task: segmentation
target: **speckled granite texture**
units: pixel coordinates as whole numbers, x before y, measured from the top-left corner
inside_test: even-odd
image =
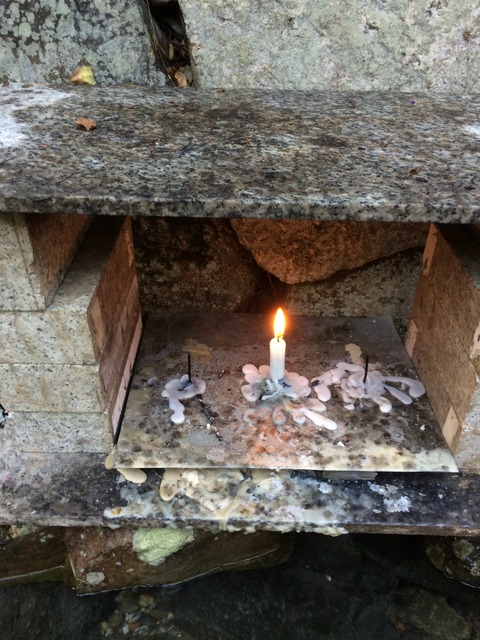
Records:
[[[0,431],[0,451],[9,448],[20,451],[108,451],[112,442],[112,428],[117,426],[141,332],[140,307],[134,261],[130,219],[118,217],[104,217],[94,220],[50,305],[42,311],[0,311],[0,400],[11,414],[8,420],[8,427]],[[63,216],[60,221],[70,217],[75,224],[77,217]],[[43,216],[32,216],[41,224]]]
[[[273,317],[252,314],[196,313],[151,314],[147,322],[127,402],[116,453],[115,467],[217,468],[247,468],[360,471],[458,471],[426,397],[417,398],[410,406],[394,400],[390,413],[382,413],[376,404],[367,401],[353,410],[346,410],[337,390],[332,387],[332,397],[325,405],[324,416],[338,424],[335,430],[324,429],[308,419],[300,425],[287,415],[275,423],[271,416],[259,414],[258,421],[244,419],[245,412],[260,405],[246,401],[240,390],[245,383],[242,366],[250,362],[258,367],[269,363],[269,342],[273,334]],[[389,375],[417,377],[390,318],[360,318],[356,319],[305,317],[288,314],[285,338],[287,344],[286,369],[311,379],[334,367],[340,361],[353,362],[349,350],[358,351],[361,362],[368,353],[373,367]],[[173,424],[167,398],[161,396],[165,383],[187,372],[187,352],[191,353],[192,373],[206,382],[202,406],[195,398],[185,402],[185,421],[180,424]],[[312,389],[310,396],[317,397]]]
[[[264,0],[253,5],[245,0],[180,0],[191,45],[191,53],[197,87],[264,87],[288,89],[337,89],[472,92],[480,90],[480,72],[478,16],[478,0],[456,0],[452,3],[441,0],[361,0],[345,0],[340,3],[336,0]]]
[[[117,472],[104,470],[104,456],[92,454],[12,454],[2,456],[0,463],[0,524],[24,523],[51,526],[89,526],[100,525],[194,527],[217,530],[222,526],[228,530],[251,529],[314,531],[333,534],[345,532],[371,532],[446,535],[480,535],[480,476],[471,474],[379,474],[375,480],[336,480],[323,478],[317,474],[289,473],[276,484],[275,500],[257,503],[257,508],[249,514],[233,514],[226,520],[191,498],[179,496],[168,502],[160,499],[158,490],[161,478],[157,472],[149,471],[146,483],[138,486],[121,479]],[[408,511],[394,510],[387,496],[394,494],[401,498]]]
[[[10,86],[0,88],[0,112],[5,130],[0,150],[0,211],[64,212],[142,215],[220,217],[247,217],[403,221],[480,222],[480,96],[412,95],[401,93],[305,93],[297,92],[158,90],[113,87],[105,88],[78,87],[61,89]],[[98,128],[89,132],[75,125],[78,115],[95,119]]]
[[[38,216],[15,213],[0,213],[0,313],[5,310],[10,311],[41,310],[50,304],[91,221],[89,216],[55,214],[38,219]]]
[[[67,81],[79,65],[87,63],[93,67],[96,80],[103,84],[126,83],[164,85],[165,77],[155,66],[154,57],[146,26],[143,20],[138,3],[134,0],[90,0],[86,2],[75,0],[31,0],[24,2],[17,0],[3,0],[0,30],[0,80],[61,83]]]

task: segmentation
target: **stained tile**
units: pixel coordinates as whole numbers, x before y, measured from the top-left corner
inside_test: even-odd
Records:
[[[393,407],[389,413],[382,413],[377,405],[369,400],[352,410],[347,410],[335,389],[322,415],[338,423],[335,430],[323,429],[307,419],[303,425],[296,424],[289,413],[283,424],[276,424],[267,416],[255,424],[244,419],[245,411],[258,405],[247,402],[240,389],[245,383],[242,368],[247,362],[258,366],[268,364],[272,317],[249,314],[220,314],[202,313],[153,315],[147,323],[117,447],[115,467],[211,468],[254,468],[357,471],[457,471],[455,463],[425,395],[406,406],[391,396]],[[385,374],[417,378],[415,372],[390,318],[358,319],[289,316],[285,338],[287,345],[286,368],[311,380],[342,361],[369,356],[370,364]],[[187,373],[187,353],[191,353],[192,377],[205,380],[206,388],[201,398],[197,396],[185,401],[185,421],[178,425],[171,421],[172,413],[162,393],[166,382]]]

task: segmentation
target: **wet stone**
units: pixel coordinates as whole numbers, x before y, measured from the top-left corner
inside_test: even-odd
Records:
[[[425,638],[430,638],[434,640],[471,640],[473,628],[473,622],[466,619],[449,605],[446,598],[439,596],[419,587],[406,587],[395,592],[395,603],[390,614],[390,618],[397,628],[409,632],[421,631],[426,634]]]
[[[433,564],[446,575],[465,584],[477,587],[480,587],[480,539],[476,537],[470,538],[444,538],[430,539],[426,544],[426,553]]]
[[[253,296],[260,274],[260,270],[251,256],[240,244],[227,220],[196,220],[176,218],[158,219],[139,218],[133,221],[136,263],[138,272],[142,309],[144,313],[158,312],[167,309],[184,310],[195,309],[204,310],[240,311],[245,309]]]

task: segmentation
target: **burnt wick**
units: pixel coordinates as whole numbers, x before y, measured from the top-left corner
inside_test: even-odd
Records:
[[[187,355],[188,359],[188,382],[191,383],[192,383],[192,375],[191,358],[191,354],[189,351]]]
[[[365,359],[365,368],[363,380],[363,384],[365,384],[367,380],[368,371],[369,361],[369,356],[367,355]]]

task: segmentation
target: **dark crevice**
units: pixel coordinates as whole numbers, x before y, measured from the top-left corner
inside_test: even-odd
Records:
[[[182,12],[178,0],[138,0],[150,37],[156,62],[161,71],[167,76],[167,83],[176,86],[191,86],[193,82],[192,77],[190,59],[190,48]]]
[[[275,276],[262,269],[262,273],[257,283],[256,289],[249,303],[243,312],[252,313],[269,314],[273,313],[279,307],[285,307],[286,303],[286,293],[288,285],[280,280]]]

